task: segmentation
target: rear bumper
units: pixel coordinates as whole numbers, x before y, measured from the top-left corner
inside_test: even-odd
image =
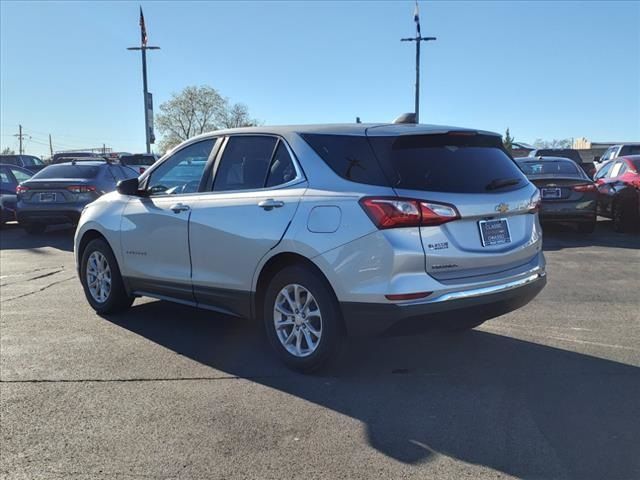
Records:
[[[419,303],[390,304],[342,302],[341,306],[348,333],[353,336],[379,335],[386,333],[408,333],[431,328],[441,322],[454,323],[472,320],[484,321],[513,311],[529,303],[546,286],[546,273],[540,268],[528,275],[517,279],[494,285],[450,292]]]
[[[587,201],[573,202],[542,202],[539,214],[540,221],[578,221],[591,222],[596,220],[596,200],[585,200]]]
[[[84,205],[77,205],[52,208],[36,208],[22,207],[19,203],[16,213],[16,217],[18,222],[23,224],[36,223],[48,225],[72,223],[77,225]]]

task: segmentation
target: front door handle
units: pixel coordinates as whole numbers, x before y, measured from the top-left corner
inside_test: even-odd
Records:
[[[284,202],[282,201],[272,199],[268,199],[262,201],[258,203],[258,206],[268,211],[273,209],[274,208],[279,208],[284,206]]]
[[[175,213],[178,213],[190,210],[190,207],[181,203],[178,203],[173,205],[169,208]]]

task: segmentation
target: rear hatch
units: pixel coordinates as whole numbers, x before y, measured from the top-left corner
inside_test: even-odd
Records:
[[[425,268],[427,273],[440,281],[468,281],[475,277],[492,276],[527,264],[533,261],[540,249],[539,234],[533,208],[538,193],[502,147],[501,136],[471,131],[451,131],[444,133],[393,136],[375,135],[375,128],[367,131],[372,147],[398,195],[402,197],[452,206],[458,211],[459,218],[440,225],[419,227],[425,255]]]

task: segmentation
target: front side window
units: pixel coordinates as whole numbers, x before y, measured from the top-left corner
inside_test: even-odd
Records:
[[[616,162],[615,163],[611,169],[611,170],[608,176],[609,178],[613,178],[618,176],[622,166],[622,162],[618,162],[620,161]]]
[[[215,139],[208,139],[203,141],[192,144],[176,152],[159,166],[156,170],[152,172],[147,182],[147,190],[150,195],[165,195],[193,193],[197,192],[207,162],[215,141]]]
[[[277,139],[269,136],[237,136],[228,138],[215,178],[213,187],[213,191],[222,191],[245,190],[263,188],[270,172],[271,161],[276,145]]]

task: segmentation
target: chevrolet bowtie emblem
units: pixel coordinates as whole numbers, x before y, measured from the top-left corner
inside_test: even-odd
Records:
[[[504,214],[505,213],[509,210],[509,205],[505,203],[499,203],[495,208],[496,211]]]

